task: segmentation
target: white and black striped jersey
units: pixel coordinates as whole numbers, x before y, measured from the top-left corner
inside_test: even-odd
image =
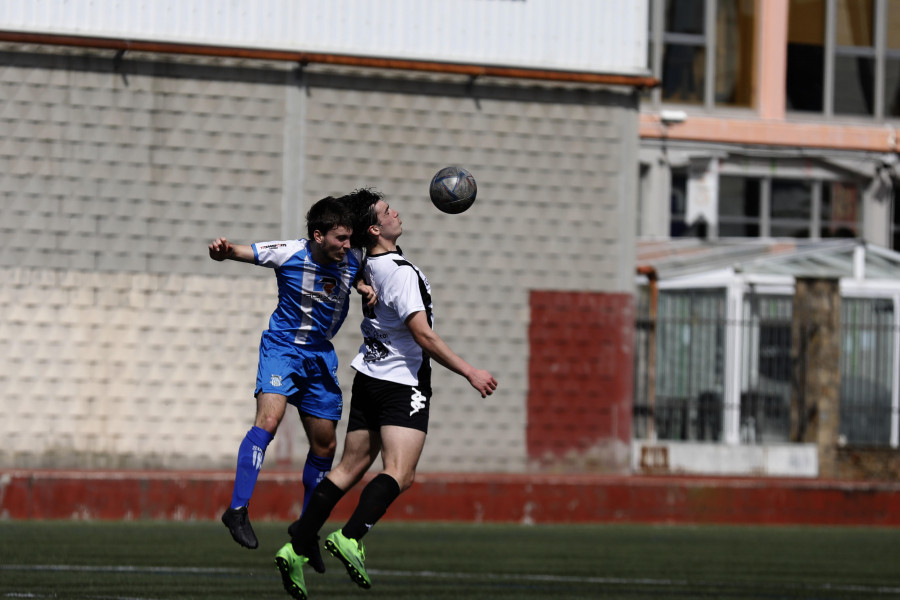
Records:
[[[406,385],[431,387],[431,367],[429,358],[413,337],[405,322],[411,314],[424,310],[429,324],[433,327],[432,301],[429,283],[421,270],[405,259],[398,247],[398,251],[366,257],[364,275],[366,282],[374,288],[378,301],[374,307],[364,307],[364,316],[361,326],[364,341],[351,365],[354,369],[371,377]]]

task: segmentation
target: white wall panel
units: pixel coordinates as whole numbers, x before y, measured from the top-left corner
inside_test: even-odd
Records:
[[[0,30],[299,51],[602,73],[646,74],[647,1],[641,0],[94,0],[3,0],[0,4]]]

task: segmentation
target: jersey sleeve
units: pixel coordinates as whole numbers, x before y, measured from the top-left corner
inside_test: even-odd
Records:
[[[255,256],[255,261],[257,265],[274,268],[279,267],[287,261],[292,256],[305,247],[306,240],[287,240],[281,241],[258,242],[251,245]]]
[[[413,313],[426,310],[419,285],[419,280],[414,268],[407,266],[401,266],[392,273],[386,282],[382,295],[382,301],[396,313],[403,322]]]
[[[352,275],[351,278],[351,285],[357,279],[363,277],[363,272],[364,258],[363,251],[355,248],[351,248],[348,253],[348,263],[350,267]]]

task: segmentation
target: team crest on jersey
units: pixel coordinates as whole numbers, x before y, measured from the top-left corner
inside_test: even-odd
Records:
[[[270,378],[270,385],[274,386],[275,387],[281,387],[282,383],[282,378],[281,376],[276,374],[272,374]]]
[[[322,277],[320,281],[322,288],[326,295],[331,296],[334,290],[337,285],[337,279],[330,277]]]

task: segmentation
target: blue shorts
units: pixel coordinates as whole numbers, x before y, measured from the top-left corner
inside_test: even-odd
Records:
[[[342,395],[337,377],[338,359],[333,347],[330,343],[308,346],[294,344],[290,338],[264,330],[260,343],[257,380],[254,395],[264,392],[285,395],[289,403],[297,407],[300,412],[317,417],[336,421],[340,420],[342,412]]]

